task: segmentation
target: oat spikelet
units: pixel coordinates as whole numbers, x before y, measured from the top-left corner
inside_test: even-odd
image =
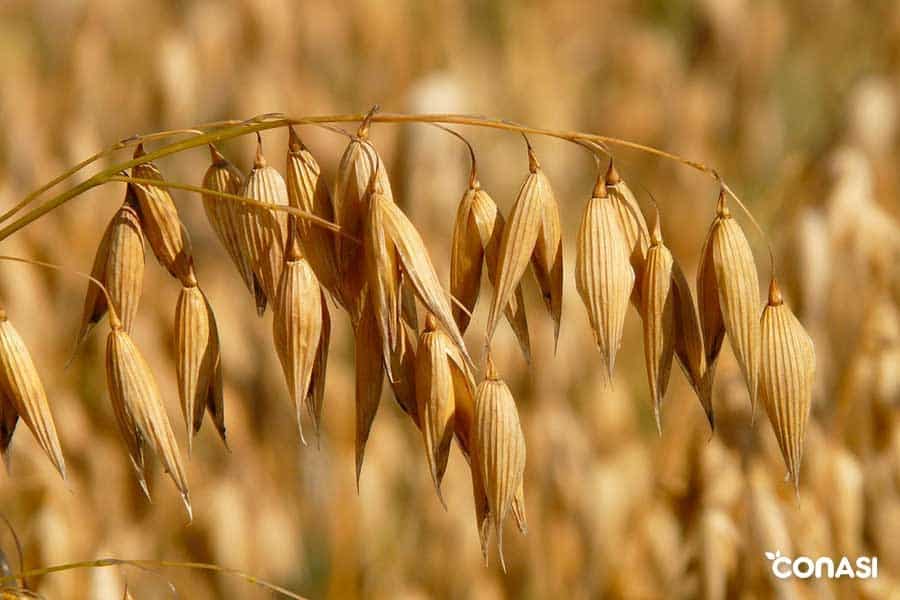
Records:
[[[7,318],[6,311],[0,308],[0,396],[7,407],[0,409],[2,416],[0,427],[0,451],[5,456],[15,426],[16,416],[20,417],[32,432],[35,438],[62,477],[66,478],[65,463],[44,387],[40,379],[30,354],[21,337]]]
[[[508,222],[502,232],[500,244],[494,297],[489,314],[486,332],[486,346],[490,344],[497,325],[501,311],[509,304],[535,252],[539,236],[543,236],[544,242],[542,248],[550,249],[554,241],[544,233],[545,209],[545,204],[555,203],[549,181],[541,169],[530,146],[529,148],[529,173],[520,189]],[[546,299],[548,292],[542,288],[546,283],[551,291],[556,280],[546,280],[541,286]],[[551,310],[555,320],[555,313]]]
[[[458,207],[452,240],[451,263],[451,294],[464,306],[466,311],[454,303],[452,307],[454,317],[462,333],[466,331],[479,294],[483,265],[487,265],[488,277],[492,285],[496,286],[500,249],[500,243],[505,224],[503,217],[493,200],[481,186],[479,181],[474,176]],[[515,291],[504,312],[506,317],[513,329],[526,360],[530,363],[530,339],[521,286],[517,284]]]
[[[359,488],[359,480],[363,463],[366,444],[379,406],[383,382],[383,361],[375,314],[367,294],[363,293],[361,298],[362,310],[355,332],[355,356],[356,366],[355,370],[356,434],[356,462],[357,488]]]
[[[815,353],[812,340],[784,301],[774,277],[770,285],[768,303],[761,317],[761,333],[762,355],[760,374],[760,392],[790,476],[794,483],[795,489],[799,490],[799,472],[807,423],[809,419],[815,370]]]
[[[143,236],[133,187],[129,184],[125,201],[107,226],[94,259],[91,276],[104,284],[108,291],[125,330],[131,331],[141,295],[145,260]],[[95,283],[89,282],[84,304],[81,326],[76,343],[76,348],[80,345],[96,323],[104,317],[108,309],[106,296]]]
[[[173,431],[164,407],[157,383],[147,363],[129,336],[118,324],[113,323],[107,342],[107,380],[109,392],[117,411],[122,410],[125,418],[120,420],[120,425],[133,425],[133,431],[122,431],[131,452],[132,442],[147,443],[152,447],[181,494],[190,519],[192,513],[186,476]],[[132,454],[133,462],[136,455]]]
[[[661,422],[660,411],[663,397],[667,388],[674,353],[675,337],[675,311],[672,279],[673,259],[670,252],[663,243],[658,216],[651,237],[651,242],[644,263],[644,271],[640,281],[643,287],[640,295],[643,326],[644,348],[645,360],[655,420],[659,434],[661,435]]]
[[[203,204],[209,223],[237,269],[246,287],[257,301],[265,305],[265,299],[258,287],[250,261],[250,255],[245,253],[241,238],[240,212],[241,203],[209,194],[202,194]],[[214,191],[237,195],[243,193],[243,178],[238,169],[223,156],[214,146],[209,146],[212,161],[203,178],[203,187]]]
[[[275,299],[284,259],[284,248],[287,238],[287,218],[286,213],[250,205],[242,204],[238,210],[241,229],[241,240],[243,251],[249,258],[254,274],[268,300]],[[288,199],[286,185],[282,177],[275,168],[268,165],[262,153],[262,144],[259,140],[254,166],[247,178],[244,193],[245,197],[267,204],[288,206]],[[257,302],[260,315],[263,309]]]
[[[273,333],[275,347],[281,363],[291,398],[295,406],[301,441],[306,444],[302,428],[303,407],[315,393],[313,378],[316,364],[319,359],[319,350],[323,326],[322,291],[310,265],[301,252],[297,234],[293,231],[274,304]]]
[[[430,471],[439,498],[446,508],[441,492],[440,485],[444,474],[455,429],[456,397],[460,395],[460,403],[471,410],[474,387],[472,380],[456,347],[443,331],[439,330],[433,316],[429,314],[427,318],[425,328],[419,339],[415,369],[417,406]]]
[[[542,205],[541,224],[532,257],[532,267],[546,306],[554,322],[554,335],[555,349],[558,345],[562,307],[563,256],[560,220],[559,215],[559,206],[548,180],[545,192],[541,195]],[[529,158],[536,164],[537,160],[529,147]]]
[[[224,417],[222,401],[222,375],[220,347],[214,313],[206,297],[197,285],[182,288],[176,304],[175,325],[176,371],[181,406],[186,425],[189,453],[192,447],[192,439],[201,427],[204,410],[208,410],[221,437],[225,442]]]
[[[135,184],[134,189],[139,205],[143,231],[158,261],[175,277],[182,281],[193,269],[193,261],[189,244],[172,198],[167,189],[153,185]],[[152,161],[132,167],[132,178],[164,181],[162,174]],[[133,158],[140,158],[146,154],[142,144],[138,144]]]
[[[402,327],[401,332],[403,339],[397,350],[390,355],[389,359],[391,370],[395,377],[393,381],[389,381],[395,399],[400,407],[411,418],[418,428],[422,428],[417,405],[416,386],[416,376],[417,350],[415,346],[415,340],[407,327]]]
[[[289,146],[286,168],[286,182],[290,206],[306,211],[334,223],[335,215],[330,192],[321,173],[320,166],[304,145],[294,129],[289,127]],[[304,219],[296,219],[296,225],[303,251],[321,285],[335,297],[339,297],[337,268],[335,254],[334,234]]]
[[[393,197],[389,180],[383,162],[371,142],[364,135],[353,138],[342,156],[336,176],[333,198],[335,222],[350,236],[361,239],[364,223],[368,210],[370,186],[372,182],[373,171],[377,173],[376,180],[385,198],[392,203]],[[348,307],[354,305],[358,299],[365,280],[362,247],[336,235],[334,241],[337,266],[340,279],[342,303]]]
[[[10,467],[8,454],[8,450],[18,421],[18,414],[10,399],[7,398],[5,394],[0,394],[0,455],[8,471]]]
[[[635,274],[635,283],[632,293],[632,303],[639,309],[641,305],[640,296],[642,288],[640,278],[644,270],[643,264],[646,258],[650,235],[647,224],[634,194],[615,168],[611,160],[605,178],[609,195],[613,200],[625,239],[630,252],[629,259]]]
[[[475,420],[476,426],[475,447],[493,526],[497,534],[498,549],[502,568],[506,570],[502,544],[502,524],[510,510],[521,485],[524,472],[526,455],[525,440],[522,432],[514,399],[508,387],[499,377],[489,356],[485,378],[478,386],[475,399]]]
[[[602,176],[599,176],[590,200],[585,209],[578,235],[576,265],[576,282],[578,291],[586,307],[593,332],[607,376],[611,382],[616,357],[621,341],[625,317],[635,278],[629,259],[628,247],[619,222],[614,202],[609,197]]]
[[[311,393],[308,398],[307,406],[318,439],[324,407],[326,377],[331,334],[331,318],[324,291],[320,293],[321,317],[321,331],[312,374]]]
[[[703,385],[711,387],[715,363],[721,350],[722,340],[727,333],[748,388],[752,408],[755,415],[760,355],[759,299],[758,278],[751,248],[740,227],[731,215],[726,203],[725,191],[721,191],[717,207],[717,216],[710,229],[704,247],[698,272],[698,293],[700,308],[700,318],[707,358],[707,374]]]
[[[382,355],[387,359],[398,349],[398,345],[402,340],[400,332],[401,324],[400,268],[395,246],[387,237],[384,227],[384,211],[379,207],[390,202],[376,183],[376,188],[372,191],[363,230],[363,253],[365,277],[372,302],[382,346]],[[390,382],[395,380],[390,361],[385,359],[385,365]]]
[[[672,291],[674,306],[675,334],[675,355],[681,367],[692,386],[707,417],[711,430],[715,430],[715,425],[710,386],[703,385],[707,367],[702,334],[696,308],[688,282],[678,262],[674,261],[672,267]]]
[[[473,366],[461,334],[453,318],[448,295],[442,287],[423,240],[418,232],[400,208],[381,194],[376,193],[371,196],[370,210],[381,211],[385,235],[389,242],[396,250],[404,276],[408,280],[420,301],[435,318],[462,354],[469,368]]]

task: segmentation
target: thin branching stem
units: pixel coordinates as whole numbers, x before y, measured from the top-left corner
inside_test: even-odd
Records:
[[[26,577],[34,577],[80,569],[100,568],[114,566],[130,566],[145,570],[150,569],[177,568],[211,571],[236,577],[245,581],[294,600],[306,600],[305,598],[287,589],[239,570],[208,563],[168,561],[164,560],[130,559],[103,558],[95,560],[74,562],[27,570],[17,574],[0,578],[0,585]]]

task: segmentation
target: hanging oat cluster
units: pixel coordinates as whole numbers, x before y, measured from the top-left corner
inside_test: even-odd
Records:
[[[486,558],[490,536],[495,534],[502,564],[503,523],[511,512],[522,533],[526,530],[524,488],[526,449],[514,394],[498,373],[491,358],[491,340],[503,321],[509,324],[529,364],[532,354],[523,288],[529,267],[559,339],[566,268],[572,269],[598,351],[598,367],[611,383],[630,306],[641,319],[650,404],[660,433],[673,362],[678,362],[712,429],[714,425],[713,378],[726,337],[744,376],[752,409],[761,396],[793,482],[798,486],[804,436],[810,409],[815,358],[811,341],[783,299],[773,276],[767,305],[761,305],[755,262],[747,239],[730,210],[724,186],[701,254],[694,295],[679,262],[665,243],[659,212],[649,228],[637,199],[612,163],[599,173],[583,211],[572,260],[566,265],[558,200],[530,142],[527,146],[527,172],[506,218],[480,182],[471,145],[472,171],[453,223],[449,289],[443,286],[421,235],[396,201],[385,164],[368,135],[368,117],[343,151],[332,187],[291,124],[283,176],[264,156],[260,137],[252,169],[244,176],[210,143],[211,163],[201,180],[204,212],[258,313],[272,312],[272,337],[303,444],[305,419],[319,436],[323,415],[332,312],[336,306],[347,312],[355,340],[356,473],[358,482],[385,383],[421,434],[426,464],[441,502],[441,486],[454,438],[470,467],[477,528]],[[189,238],[171,195],[162,173],[138,144],[127,186],[123,203],[107,227],[95,256],[77,344],[108,314],[106,372],[113,412],[141,488],[150,496],[145,473],[148,447],[157,456],[191,510],[185,466],[157,382],[131,336],[142,290],[146,239],[154,256],[182,288],[174,312],[175,370],[188,450],[205,417],[226,441],[222,351],[214,310],[197,277]],[[61,473],[66,473],[46,395],[22,340],[0,310],[0,452],[5,456],[20,416]],[[476,365],[463,339],[482,290],[483,273],[492,288],[481,365]]]

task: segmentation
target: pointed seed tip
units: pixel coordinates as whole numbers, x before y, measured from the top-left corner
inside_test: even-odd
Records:
[[[768,301],[769,306],[777,306],[783,304],[783,297],[777,283],[776,277],[772,276],[770,283]]]
[[[614,165],[614,162],[611,157],[609,164],[605,177],[607,185],[615,185],[621,182],[621,177],[616,169]]]
[[[727,196],[726,192],[724,188],[722,188],[719,193],[716,210],[718,217],[723,218],[729,218],[731,214],[727,204]]]
[[[592,197],[597,198],[606,198],[608,195],[607,187],[607,183],[604,174],[601,172],[599,172],[592,193]]]

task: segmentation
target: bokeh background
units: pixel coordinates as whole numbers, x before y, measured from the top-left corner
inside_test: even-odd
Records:
[[[0,6],[0,202],[4,209],[72,163],[132,134],[281,110],[296,116],[364,111],[377,102],[387,111],[478,113],[542,126],[598,132],[661,147],[714,165],[746,200],[776,247],[788,299],[817,342],[818,376],[799,499],[795,499],[763,411],[752,426],[747,396],[729,348],[722,353],[714,402],[720,426],[711,439],[698,402],[676,372],[664,408],[664,434],[658,438],[650,416],[639,320],[630,312],[613,388],[605,391],[572,273],[575,233],[596,169],[585,150],[556,140],[532,140],[561,202],[566,249],[566,293],[559,353],[532,281],[525,287],[536,358],[528,371],[504,323],[497,339],[498,366],[515,393],[528,443],[525,493],[530,532],[521,538],[508,523],[505,544],[509,574],[503,576],[493,549],[488,568],[482,563],[465,460],[455,449],[444,484],[447,512],[434,495],[419,433],[385,391],[357,495],[353,463],[353,348],[345,316],[336,317],[321,446],[302,447],[271,339],[271,314],[260,320],[193,194],[174,194],[192,238],[199,277],[215,308],[223,341],[230,454],[206,426],[194,444],[188,470],[196,520],[189,527],[175,489],[157,466],[152,474],[153,504],[145,502],[132,476],[107,397],[103,367],[104,325],[67,369],[86,287],[80,279],[17,264],[0,264],[0,301],[29,346],[50,396],[71,477],[62,483],[24,425],[15,434],[11,475],[0,474],[0,509],[21,536],[28,568],[104,556],[214,562],[268,578],[310,597],[475,598],[897,598],[900,591],[900,348],[897,112],[900,95],[900,4],[892,1],[794,0],[463,2],[388,2],[4,0]],[[428,241],[435,264],[447,282],[452,218],[466,183],[467,157],[459,141],[429,126],[375,125],[371,135],[390,168],[397,196]],[[683,166],[624,150],[616,153],[620,169],[649,212],[648,190],[659,202],[667,242],[692,279],[717,195],[713,181]],[[29,582],[48,598],[119,598],[127,582],[135,599],[169,597],[170,582],[184,598],[268,598],[265,592],[224,576],[170,570],[158,573],[114,568],[56,574]],[[121,183],[90,192],[3,242],[3,251],[87,271],[105,225],[124,195]],[[172,328],[178,286],[149,256],[135,338],[160,380],[172,423],[181,425],[174,379]],[[506,212],[528,167],[521,137],[511,134],[460,128],[476,146],[482,182]],[[880,579],[775,583],[762,552],[777,549],[788,555],[878,555]],[[330,179],[346,139],[330,132],[304,127],[301,133]],[[168,179],[199,184],[209,156],[202,148],[159,164]],[[222,149],[244,171],[255,147],[250,138],[226,143]],[[282,167],[286,135],[269,131],[263,138],[269,162]],[[763,290],[769,275],[764,241],[742,220],[757,254]],[[477,350],[486,314],[483,300],[467,338]],[[12,539],[3,531],[0,546],[16,568]]]

